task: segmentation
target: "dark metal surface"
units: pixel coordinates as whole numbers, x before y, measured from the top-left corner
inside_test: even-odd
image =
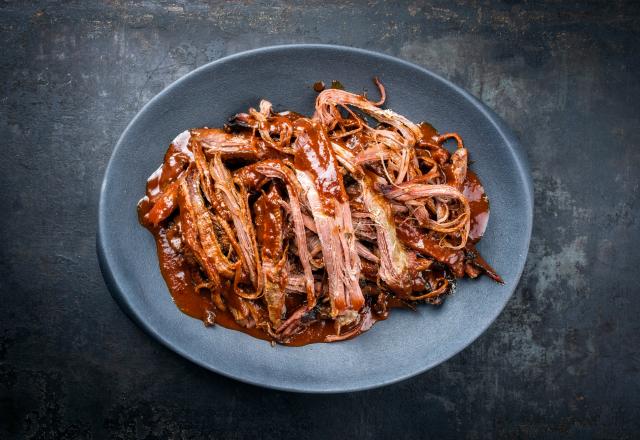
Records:
[[[632,2],[572,3],[485,3],[307,2],[298,4],[173,2],[4,2],[0,7],[0,65],[1,203],[4,209],[0,225],[0,438],[283,438],[287,437],[504,438],[637,438],[640,428],[640,301],[635,262],[640,258],[638,213],[640,181],[640,99],[639,6]],[[95,225],[99,184],[115,141],[140,106],[176,78],[210,60],[245,49],[286,42],[326,42],[364,47],[415,61],[468,89],[505,119],[527,151],[534,174],[536,202],[533,241],[522,282],[503,314],[477,342],[450,361],[412,380],[378,390],[347,395],[305,396],[265,390],[220,377],[189,363],[148,338],[117,308],[103,284],[95,257]]]

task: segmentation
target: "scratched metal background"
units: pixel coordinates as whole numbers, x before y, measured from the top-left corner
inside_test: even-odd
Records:
[[[640,227],[637,216],[640,203],[640,7],[634,2],[451,2],[332,1],[278,2],[98,2],[94,1],[0,1],[0,207],[0,438],[390,438],[638,438],[640,434],[640,291],[636,264],[640,259]],[[143,104],[177,78],[208,61],[249,48],[288,42],[335,43],[373,49],[421,64],[469,90],[504,118],[519,137],[530,158],[535,184],[535,225],[527,267],[517,291],[501,317],[475,344],[448,362],[412,380],[382,389],[348,395],[304,396],[266,390],[229,380],[192,365],[143,334],[117,307],[104,286],[95,257],[95,229],[98,192],[104,170],[118,135]]]

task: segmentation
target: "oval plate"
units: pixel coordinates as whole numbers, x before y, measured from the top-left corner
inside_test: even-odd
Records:
[[[304,392],[341,392],[367,389],[400,381],[432,368],[465,348],[495,320],[515,289],[526,260],[532,225],[532,184],[524,156],[516,140],[498,117],[465,91],[425,69],[395,58],[359,49],[322,45],[291,45],[264,48],[233,55],[205,65],[178,80],[146,104],[122,134],[106,170],[99,204],[98,253],[103,275],[115,299],[133,320],[160,342],[186,358],[212,371],[249,383],[277,389]],[[491,215],[487,231],[478,248],[506,282],[502,286],[486,278],[459,281],[457,290],[440,308],[421,304],[416,312],[395,309],[388,320],[376,324],[369,332],[345,342],[294,347],[277,346],[222,327],[207,328],[199,321],[180,312],[174,304],[159,270],[153,236],[137,222],[136,205],[143,194],[147,177],[159,166],[171,140],[186,128],[223,126],[229,116],[257,105],[261,97],[270,100],[277,111],[288,109],[312,115],[316,94],[312,89],[313,82],[338,80],[356,94],[368,89],[374,97],[378,94],[370,79],[377,74],[388,91],[386,106],[416,122],[427,120],[441,132],[456,131],[462,136],[474,162],[472,166],[482,180],[491,201]]]

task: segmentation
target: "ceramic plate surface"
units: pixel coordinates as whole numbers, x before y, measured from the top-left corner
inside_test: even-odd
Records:
[[[114,297],[131,318],[157,340],[188,359],[208,369],[245,382],[278,389],[307,392],[341,392],[373,388],[405,379],[434,367],[469,345],[494,321],[514,291],[525,264],[532,226],[532,184],[524,155],[515,138],[495,114],[463,90],[423,68],[392,57],[353,48],[319,45],[293,45],[263,48],[220,59],[191,72],[160,93],[141,110],[121,136],[106,171],[101,192],[98,225],[98,254],[103,274]],[[176,308],[160,273],[153,236],[137,222],[136,205],[144,192],[147,177],[158,167],[171,140],[186,128],[223,126],[229,116],[256,106],[262,97],[271,101],[276,111],[288,109],[311,115],[316,95],[311,85],[317,81],[339,80],[347,90],[359,93],[367,89],[374,98],[378,94],[370,79],[377,75],[387,88],[386,106],[416,122],[427,120],[441,132],[456,131],[462,136],[474,162],[471,168],[480,176],[491,201],[491,213],[487,231],[478,248],[506,282],[502,286],[486,278],[459,281],[457,291],[439,307],[421,305],[416,312],[393,310],[389,319],[376,324],[369,332],[345,342],[294,347],[277,346],[222,327],[205,328],[201,321],[188,317]]]

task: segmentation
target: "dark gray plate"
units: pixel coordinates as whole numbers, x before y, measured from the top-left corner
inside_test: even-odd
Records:
[[[266,48],[242,53],[210,63],[186,75],[151,100],[130,123],[117,144],[105,174],[99,207],[98,254],[105,279],[114,297],[131,318],[161,343],[194,362],[216,372],[245,382],[283,390],[310,392],[340,392],[366,389],[393,383],[425,371],[453,356],[472,342],[494,321],[515,289],[526,259],[532,224],[532,186],[524,155],[513,136],[496,115],[460,88],[422,68],[392,57],[353,48],[319,45],[292,45]],[[276,109],[289,109],[312,115],[315,95],[311,85],[316,81],[340,80],[349,91],[360,92],[367,89],[377,96],[370,79],[375,75],[380,77],[388,92],[387,106],[415,121],[428,120],[442,132],[455,131],[461,134],[474,162],[472,167],[481,177],[491,201],[491,216],[487,232],[479,247],[485,257],[505,279],[505,285],[499,285],[486,278],[459,282],[457,291],[440,307],[420,306],[417,312],[394,310],[388,320],[377,324],[368,332],[350,341],[293,348],[272,345],[239,332],[220,328],[205,328],[202,323],[181,313],[173,303],[159,271],[154,242],[150,233],[137,223],[136,203],[143,194],[146,180],[161,162],[170,141],[185,128],[222,125],[230,115],[256,105],[262,97],[269,99]]]

